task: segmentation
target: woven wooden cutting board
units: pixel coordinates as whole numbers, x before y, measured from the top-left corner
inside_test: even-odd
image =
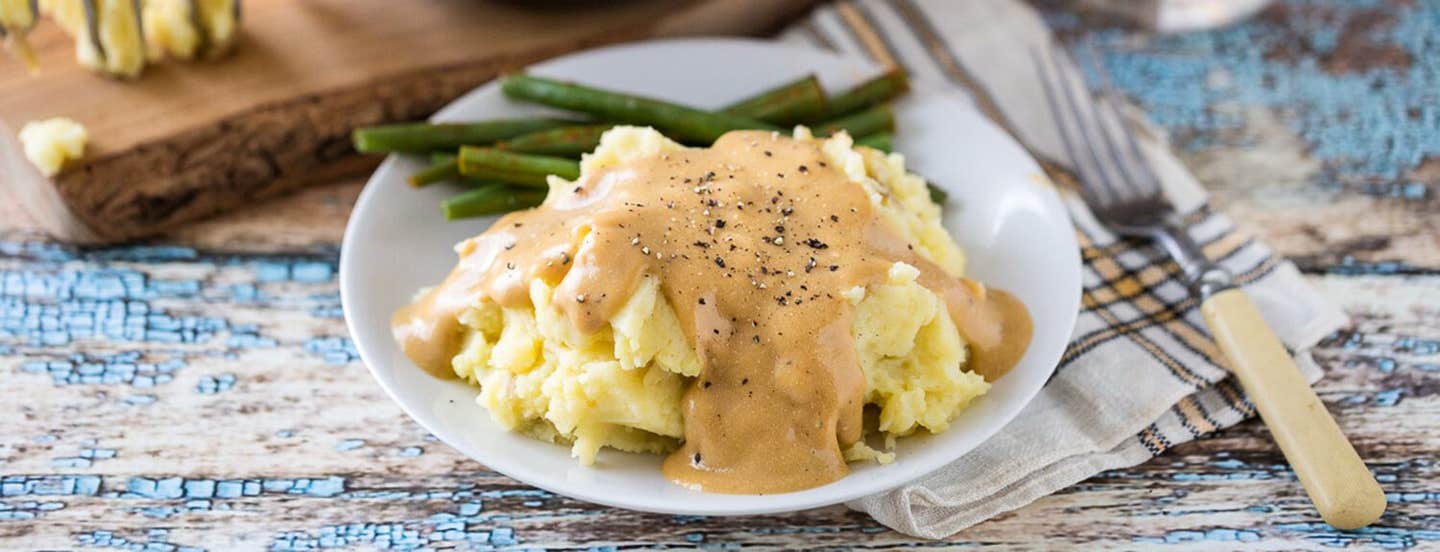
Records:
[[[0,183],[43,228],[60,238],[80,242],[111,242],[133,239],[309,184],[367,171],[378,159],[354,154],[347,135],[354,127],[382,122],[421,119],[459,95],[505,71],[572,50],[644,37],[698,34],[752,34],[774,29],[805,10],[813,0],[754,2],[749,0],[500,2],[476,0],[434,0],[395,2],[358,2],[351,0],[250,0],[245,3],[243,32],[234,55],[216,63],[151,65],[137,81],[116,81],[95,75],[75,64],[72,41],[52,24],[42,23],[30,36],[43,68],[38,75],[28,75],[17,61],[0,58]],[[25,122],[57,116],[71,117],[89,128],[91,139],[84,159],[51,178],[43,177],[22,155],[15,133]]]

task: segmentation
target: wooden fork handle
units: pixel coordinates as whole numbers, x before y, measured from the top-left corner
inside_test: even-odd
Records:
[[[1386,509],[1386,499],[1382,490],[1364,463],[1304,378],[1292,358],[1266,323],[1248,295],[1238,288],[1230,288],[1206,298],[1201,309],[1209,329],[1230,362],[1231,367],[1323,519],[1337,529],[1353,529],[1366,526],[1377,520]]]

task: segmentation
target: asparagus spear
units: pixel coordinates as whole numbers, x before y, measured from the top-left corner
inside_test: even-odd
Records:
[[[888,105],[880,104],[856,113],[820,124],[815,131],[816,135],[827,136],[843,130],[848,131],[851,136],[867,136],[878,133],[893,131],[895,125],[894,114]]]
[[[653,126],[682,141],[709,144],[726,132],[739,129],[781,130],[777,127],[751,118],[712,112],[654,99],[644,98],[522,74],[506,76],[501,83],[503,93],[510,97],[590,114],[605,120]]]
[[[826,101],[824,92],[816,77],[812,74],[765,91],[725,107],[721,111],[726,114],[742,116],[782,125],[788,125],[810,120],[821,116],[825,113]]]
[[[563,157],[578,158],[581,154],[593,151],[599,143],[601,135],[613,125],[587,125],[555,128],[528,133],[497,143],[495,147],[513,152]]]
[[[496,141],[539,130],[576,124],[573,120],[533,119],[515,119],[468,123],[411,123],[375,126],[356,129],[351,136],[356,150],[367,153],[378,152],[399,152],[424,153],[436,150],[452,149],[464,145],[486,145]]]
[[[543,202],[546,195],[546,191],[511,187],[496,183],[489,183],[445,200],[441,204],[441,209],[447,221],[463,218],[498,214],[536,206]]]
[[[901,70],[897,68],[883,73],[829,99],[826,117],[832,118],[846,115],[889,100],[908,92],[908,76]]]
[[[571,180],[578,178],[580,173],[579,163],[571,159],[512,153],[490,148],[463,146],[460,150],[458,161],[459,174],[463,177],[476,178],[535,188],[545,189],[547,185],[545,177],[552,174]]]
[[[864,146],[868,147],[888,153],[893,152],[893,135],[887,131],[869,135],[855,140],[855,145]]]

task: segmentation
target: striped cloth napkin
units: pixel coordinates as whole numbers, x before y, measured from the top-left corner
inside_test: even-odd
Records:
[[[1190,297],[1175,265],[1154,245],[1118,239],[1103,229],[1074,194],[1066,194],[1084,259],[1082,312],[1055,375],[1031,404],[999,434],[956,462],[904,487],[849,503],[903,534],[939,539],[1107,470],[1140,464],[1178,444],[1238,423],[1255,413],[1206,330],[1195,299]],[[919,86],[948,87],[1012,132],[1044,163],[1068,166],[1068,159],[1050,116],[1030,58],[1033,46],[1044,48],[1052,39],[1039,15],[1019,0],[847,0],[822,7],[781,35],[782,41],[811,45],[906,68]],[[1196,241],[1215,259],[1234,273],[1313,382],[1321,376],[1307,349],[1345,323],[1345,316],[1310,287],[1293,265],[1207,206],[1205,192],[1154,130],[1129,108],[1129,118],[1143,130],[1142,148]]]

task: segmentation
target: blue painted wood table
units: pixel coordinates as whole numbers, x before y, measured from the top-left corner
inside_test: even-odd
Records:
[[[1261,425],[1253,422],[1183,446],[1139,467],[1109,472],[938,543],[913,540],[841,507],[752,518],[675,517],[607,509],[542,492],[493,472],[438,443],[391,404],[358,361],[343,325],[335,279],[338,242],[360,180],[321,187],[130,247],[79,248],[45,240],[9,203],[0,207],[0,491],[0,548],[260,549],[367,548],[625,548],[652,544],[683,548],[910,547],[987,544],[1020,549],[1064,546],[1313,549],[1359,545],[1391,548],[1440,547],[1440,173],[1440,1],[1354,1],[1282,1],[1241,27],[1181,36],[1146,37],[1108,21],[1080,18],[1061,4],[1044,4],[1048,20],[1069,41],[1096,45],[1123,88],[1164,127],[1221,207],[1296,261],[1316,286],[1351,313],[1353,324],[1323,342],[1315,354],[1329,373],[1318,389],[1389,492],[1390,510],[1376,527],[1341,533],[1320,522]]]

